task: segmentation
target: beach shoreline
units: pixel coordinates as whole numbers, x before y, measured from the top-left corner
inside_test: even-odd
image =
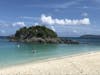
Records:
[[[100,67],[96,68],[98,64],[99,65],[100,65],[98,61],[99,61],[100,52],[94,51],[96,52],[90,52],[77,54],[69,56],[65,56],[61,57],[48,59],[42,60],[36,62],[32,62],[28,63],[15,65],[10,67],[0,69],[0,75],[17,75],[15,74],[22,75],[56,75],[54,74],[59,75],[64,75],[72,73],[70,74],[73,75],[81,75],[81,71],[82,70],[88,69],[89,70],[88,72],[86,71],[82,72],[83,73],[90,75],[91,74],[90,71],[91,73],[90,69],[91,71],[93,68],[93,73],[97,75],[100,75],[96,73],[100,73],[99,68],[100,70]],[[77,66],[79,66],[79,68],[81,67],[82,69],[78,70]],[[92,61],[92,64],[96,64],[92,66],[91,63]],[[70,70],[75,70],[75,72],[74,72]],[[84,69],[84,67],[88,67],[86,68]],[[86,65],[88,64],[91,66]]]
[[[88,52],[83,52],[72,54],[60,56],[57,56],[46,58],[35,60],[28,61],[23,63],[18,63],[10,65],[4,67],[0,67],[0,70],[3,69],[17,66],[29,64],[32,64],[46,62],[56,60],[67,58],[70,58],[82,55],[87,55],[88,54],[100,52],[100,51],[90,51]]]

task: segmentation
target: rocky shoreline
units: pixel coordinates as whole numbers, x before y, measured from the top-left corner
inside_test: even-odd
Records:
[[[50,29],[45,27],[46,26],[34,26],[27,28],[28,27],[24,27],[16,31],[16,33],[12,36],[10,37],[10,41],[16,42],[20,42],[33,43],[53,43],[57,44],[61,43],[70,44],[79,44],[79,42],[78,41],[70,40],[64,40],[58,37],[56,33],[55,31],[54,33],[54,31]]]
[[[18,39],[10,38],[10,41],[13,42],[19,42],[32,43],[47,43],[58,44],[62,44],[60,43],[65,44],[79,44],[79,42],[75,40],[63,40],[59,38],[40,38],[34,37],[30,39]]]

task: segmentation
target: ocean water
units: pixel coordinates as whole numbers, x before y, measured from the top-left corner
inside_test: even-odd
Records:
[[[77,40],[81,42],[81,44],[38,44],[26,43],[10,42],[6,39],[0,39],[0,68],[1,68],[17,64],[18,64],[34,61],[41,60],[49,58],[53,58],[61,56],[67,56],[75,54],[88,52],[95,51],[100,51],[100,39],[89,39],[73,38],[69,38],[72,39]]]

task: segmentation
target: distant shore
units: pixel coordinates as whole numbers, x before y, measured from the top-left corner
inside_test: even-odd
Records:
[[[33,62],[24,64],[16,65],[11,67],[0,69],[0,75],[99,75],[100,73],[100,52],[89,52],[91,53],[86,53],[70,56],[71,57],[66,56],[58,58],[50,59],[45,60],[36,62],[35,63]]]

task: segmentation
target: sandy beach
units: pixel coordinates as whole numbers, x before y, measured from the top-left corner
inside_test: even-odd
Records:
[[[1,69],[0,70],[0,75],[100,75],[100,52],[91,52],[93,53],[89,53],[78,55],[77,55],[70,57],[63,57],[55,59],[40,61],[42,62],[33,63],[35,62],[31,63],[33,62],[30,63],[18,65],[14,66]]]

